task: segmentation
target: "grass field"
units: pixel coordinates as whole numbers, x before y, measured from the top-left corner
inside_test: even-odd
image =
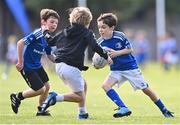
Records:
[[[11,109],[10,105],[10,101],[9,97],[10,93],[24,90],[28,88],[24,81],[18,72],[14,68],[12,71],[8,80],[2,80],[0,77],[0,123],[3,124],[41,124],[180,124],[180,71],[174,69],[169,72],[164,72],[160,67],[160,65],[153,63],[147,65],[146,69],[142,70],[146,80],[148,81],[150,86],[160,97],[163,100],[167,107],[175,113],[175,118],[169,119],[164,118],[158,109],[151,101],[151,100],[140,91],[134,91],[128,82],[119,88],[115,88],[120,94],[122,98],[126,104],[132,111],[132,116],[127,117],[115,119],[111,116],[114,112],[113,109],[117,108],[106,96],[104,92],[101,88],[101,84],[103,80],[108,73],[108,68],[101,70],[96,70],[91,67],[87,72],[83,72],[83,75],[87,81],[88,85],[87,102],[87,108],[89,113],[92,118],[88,120],[77,120],[77,104],[64,102],[62,103],[58,103],[54,106],[49,108],[53,117],[36,117],[35,114],[37,110],[38,99],[37,97],[29,99],[23,101],[19,109],[19,114],[14,114]],[[70,91],[67,86],[65,86],[55,73],[48,72],[50,78],[50,82],[52,86],[50,91],[55,91],[61,93]],[[2,64],[0,67],[0,74],[2,71]]]

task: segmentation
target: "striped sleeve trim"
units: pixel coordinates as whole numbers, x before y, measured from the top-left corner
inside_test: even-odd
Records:
[[[36,39],[38,39],[44,36],[43,35],[41,28],[40,28],[36,30],[35,30],[33,34],[34,34]]]
[[[100,37],[97,41],[97,42],[100,46],[103,41],[104,41],[102,37]]]
[[[114,31],[114,35],[113,38],[115,38],[119,39],[123,41],[127,39],[125,36],[126,35],[122,32],[116,31]]]
[[[123,38],[118,36],[113,36],[113,38],[116,38],[121,40],[122,42],[123,40]]]
[[[26,39],[28,38],[24,38],[23,41],[24,41],[24,45],[29,45],[30,44],[28,40]]]

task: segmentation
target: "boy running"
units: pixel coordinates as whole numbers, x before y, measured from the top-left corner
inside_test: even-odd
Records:
[[[56,103],[57,102],[61,102],[65,101],[70,102],[74,102],[78,103],[79,111],[78,119],[86,119],[88,118],[88,114],[85,106],[86,92],[87,88],[86,87],[86,83],[84,79],[81,74],[82,70],[86,71],[89,67],[84,66],[84,53],[88,45],[95,51],[101,55],[103,57],[108,60],[109,63],[112,63],[112,61],[105,51],[98,45],[92,31],[91,32],[88,28],[92,19],[92,15],[89,9],[84,7],[77,7],[72,10],[72,11],[69,16],[70,26],[66,28],[61,32],[54,37],[55,38],[50,41],[52,43],[56,42],[55,46],[56,44],[57,49],[55,53],[56,57],[55,61],[56,63],[56,71],[58,75],[62,80],[65,84],[70,85],[68,86],[72,89],[71,93],[60,94],[56,94],[55,92],[50,93],[48,97],[42,106],[43,112],[50,106]]]
[[[39,102],[38,111],[36,115],[38,116],[43,115],[41,116],[45,115],[46,116],[51,114],[47,112],[41,113],[40,114],[41,107],[40,107],[47,96],[50,88],[50,86],[48,82],[49,80],[48,76],[43,67],[42,68],[41,59],[42,55],[47,54],[48,58],[52,61],[54,61],[54,59],[52,55],[51,54],[51,49],[48,45],[46,39],[47,36],[48,38],[48,32],[53,32],[56,30],[58,23],[59,16],[57,12],[51,9],[42,9],[40,13],[41,21],[41,27],[22,39],[18,41],[17,45],[18,57],[18,61],[16,65],[17,70],[19,71],[30,88],[30,89],[20,92],[16,93],[12,93],[10,96],[12,109],[14,113],[18,113],[18,109],[20,105],[22,100],[32,97],[39,96]]]
[[[105,46],[108,52],[108,53],[112,59],[114,64],[110,65],[110,72],[109,74],[103,83],[102,87],[106,93],[109,98],[117,105],[119,109],[117,111],[113,116],[116,118],[130,115],[131,114],[131,110],[126,106],[120,98],[120,97],[112,87],[116,84],[121,85],[127,80],[128,80],[134,89],[135,90],[141,89],[157,106],[165,117],[170,118],[170,117],[174,117],[171,112],[167,109],[161,100],[157,96],[150,88],[146,81],[145,81],[141,72],[132,53],[132,49],[130,43],[124,33],[118,31],[114,31],[115,27],[117,23],[117,16],[111,13],[106,13],[101,15],[100,15],[98,19],[97,20],[99,32],[101,36],[98,40],[99,45],[103,48]]]

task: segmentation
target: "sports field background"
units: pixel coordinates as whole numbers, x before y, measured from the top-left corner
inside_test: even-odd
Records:
[[[176,70],[175,68],[168,72],[165,72],[160,66],[160,64],[153,63],[149,63],[143,71],[142,71],[146,79],[150,86],[160,97],[168,108],[175,113],[175,118],[170,119],[164,118],[157,107],[153,104],[149,98],[140,91],[135,92],[128,82],[119,88],[115,88],[128,107],[132,110],[132,115],[128,117],[120,118],[116,119],[112,117],[115,108],[117,108],[107,97],[104,92],[101,88],[101,84],[108,73],[108,67],[100,70],[95,70],[92,66],[88,71],[83,73],[88,85],[87,102],[87,109],[92,119],[86,120],[77,120],[77,104],[64,102],[62,103],[58,103],[54,106],[49,108],[49,109],[53,117],[37,117],[35,116],[37,109],[38,99],[37,97],[29,99],[22,101],[18,114],[14,114],[11,109],[10,105],[10,101],[9,97],[10,93],[24,90],[28,88],[24,81],[18,72],[13,68],[11,72],[8,80],[2,80],[0,77],[0,124],[15,124],[19,123],[24,124],[80,124],[180,124],[180,70]],[[70,91],[70,89],[62,83],[62,82],[55,73],[48,71],[51,85],[51,91],[55,91],[61,93]],[[3,65],[0,65],[0,73],[2,73]]]

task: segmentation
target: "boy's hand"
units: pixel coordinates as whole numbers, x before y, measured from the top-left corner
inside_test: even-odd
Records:
[[[41,27],[43,32],[46,31],[50,30],[49,29],[47,26],[43,25]]]
[[[114,49],[109,49],[108,51],[108,55],[112,58],[119,56],[119,55],[118,51],[112,50]]]
[[[18,61],[16,65],[16,69],[19,71],[21,71],[23,68],[23,63]]]
[[[41,26],[43,34],[47,41],[48,40],[52,37],[51,36],[49,30],[49,28],[43,25],[44,26]]]

